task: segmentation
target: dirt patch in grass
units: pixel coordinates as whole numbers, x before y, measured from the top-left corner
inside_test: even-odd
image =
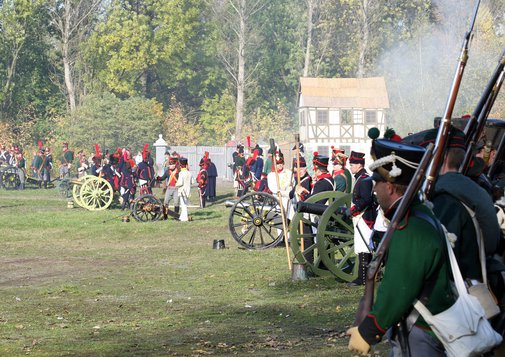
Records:
[[[100,271],[103,267],[110,266],[116,266],[126,262],[117,259],[113,260],[104,260],[78,257],[74,258],[57,259],[41,257],[37,258],[12,258],[0,257],[0,287],[6,288],[24,286],[44,283],[44,282],[57,280],[64,281],[79,275],[81,271],[86,271],[87,273]]]

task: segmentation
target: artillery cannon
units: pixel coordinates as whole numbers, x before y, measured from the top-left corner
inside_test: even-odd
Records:
[[[351,221],[337,212],[337,208],[344,206],[349,207],[351,202],[351,195],[334,191],[327,191],[315,195],[299,205],[302,210],[295,213],[290,223],[289,233],[291,250],[293,251],[295,260],[306,265],[308,269],[318,276],[333,276],[344,281],[353,281],[357,276],[356,256],[354,252],[354,228]],[[250,250],[265,249],[276,246],[283,240],[282,221],[278,199],[271,194],[254,192],[241,197],[237,202],[227,201],[226,206],[231,208],[229,219],[229,228],[233,238],[243,247]],[[303,238],[314,238],[314,243],[302,249],[301,242]],[[315,203],[322,200],[327,200],[327,205]],[[310,255],[314,255],[314,260],[308,259]]]
[[[317,194],[302,202],[297,205],[298,210],[291,221],[290,229],[291,247],[297,262],[305,264],[308,270],[319,276],[333,276],[343,281],[353,281],[357,276],[358,263],[356,265],[356,256],[354,252],[354,228],[351,219],[337,212],[340,207],[350,207],[352,195],[340,192],[330,191]],[[304,238],[311,238],[314,243],[302,248],[301,243]],[[326,205],[315,203],[324,199],[328,199]]]
[[[0,169],[0,187],[1,187],[7,190],[15,190],[21,188],[22,182],[22,177],[24,177],[25,185],[30,184],[36,188],[40,187],[42,181],[34,176],[30,176],[19,168],[14,166],[2,166]],[[51,180],[47,185],[48,188],[53,188],[55,187],[53,182],[57,180]]]

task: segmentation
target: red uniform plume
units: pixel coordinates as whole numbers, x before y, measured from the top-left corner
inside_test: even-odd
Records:
[[[101,158],[102,153],[101,152],[98,144],[94,144],[95,150],[95,157],[97,158]]]
[[[247,141],[247,145],[250,149],[251,145],[251,140],[250,136],[248,136],[246,137]]]
[[[147,150],[149,146],[149,144],[145,144],[143,148],[142,156],[145,161],[148,157],[148,155],[151,153]]]

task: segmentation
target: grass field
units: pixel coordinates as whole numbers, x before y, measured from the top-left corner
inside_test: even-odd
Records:
[[[262,251],[248,251],[241,249],[231,237],[227,226],[229,210],[222,203],[233,196],[230,184],[220,183],[218,188],[219,200],[205,209],[189,208],[193,222],[162,221],[143,223],[132,221],[125,224],[119,217],[125,213],[116,208],[98,212],[67,208],[66,199],[60,197],[56,189],[46,190],[0,191],[0,356],[338,356],[351,356],[343,333],[352,321],[362,288],[350,288],[329,278],[314,278],[304,281],[293,282],[287,264],[285,248],[273,248]],[[213,239],[225,239],[226,249],[212,250]],[[387,345],[382,342],[374,353],[378,356],[386,355]]]

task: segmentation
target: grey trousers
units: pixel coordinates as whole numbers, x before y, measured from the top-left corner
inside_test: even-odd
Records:
[[[175,187],[171,186],[168,186],[166,192],[165,191],[164,203],[165,205],[169,205],[171,199],[173,198],[174,200],[174,206],[180,206],[180,201],[177,189]]]
[[[414,326],[410,332],[408,338],[410,350],[410,357],[444,357],[446,356],[444,347],[436,338],[430,335],[419,328]],[[401,347],[397,337],[392,338],[392,329],[389,329],[386,334],[391,345],[392,349],[390,353],[390,357],[402,357]]]

